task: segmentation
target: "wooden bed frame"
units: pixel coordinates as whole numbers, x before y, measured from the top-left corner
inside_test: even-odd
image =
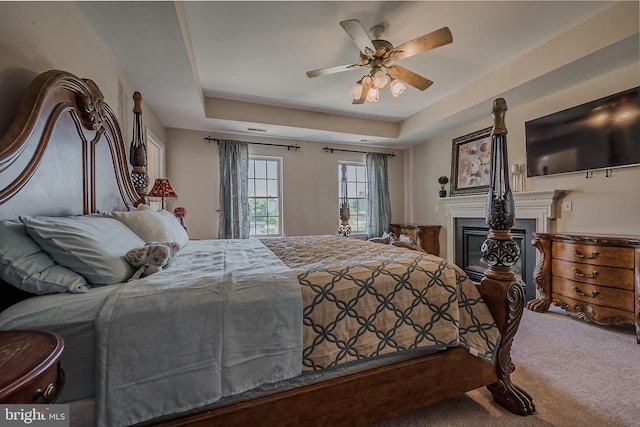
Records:
[[[502,336],[494,366],[458,347],[441,352],[269,395],[160,423],[164,426],[206,426],[213,425],[256,426],[288,425],[292,426],[365,425],[401,414],[485,386],[489,389],[497,402],[515,414],[528,415],[536,411],[531,396],[511,382],[510,375],[514,370],[510,355],[511,346],[521,318],[524,305],[524,290],[517,282],[508,262],[487,252],[486,258],[499,258],[486,272],[478,288],[493,314]],[[51,70],[36,77],[26,92],[13,123],[0,141],[0,220],[14,219],[21,215],[71,215],[124,209],[142,202],[132,183],[121,131],[112,111],[104,102],[102,94],[94,83],[63,71]],[[503,157],[493,176],[489,212],[505,219],[504,209],[513,209],[508,177],[502,180],[503,189],[496,186],[506,158],[506,129],[504,125],[505,104],[496,100],[494,104],[494,155],[503,150]],[[511,242],[510,225],[493,221],[487,247],[503,248]],[[24,298],[23,294],[5,295],[8,285],[0,283],[1,299]]]

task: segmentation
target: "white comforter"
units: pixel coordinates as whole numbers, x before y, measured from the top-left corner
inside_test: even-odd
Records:
[[[258,240],[208,240],[190,242],[164,271],[122,286],[107,299],[96,321],[96,413],[98,426],[126,426],[164,415],[185,411],[214,402],[225,396],[236,394],[264,384],[301,374],[302,322],[301,290],[295,275]]]

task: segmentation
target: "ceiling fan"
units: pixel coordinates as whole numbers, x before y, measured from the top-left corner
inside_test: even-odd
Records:
[[[354,42],[360,51],[359,62],[341,65],[309,71],[305,74],[310,78],[346,71],[363,67],[368,67],[372,70],[360,80],[351,88],[350,93],[353,98],[353,104],[362,104],[365,100],[377,102],[379,94],[378,90],[390,82],[391,91],[394,97],[400,95],[406,88],[402,82],[406,83],[422,91],[433,85],[432,81],[399,65],[388,65],[393,61],[398,61],[453,42],[452,35],[448,27],[444,27],[395,47],[389,42],[381,38],[385,28],[379,25],[371,28],[369,36],[359,20],[355,19],[341,21],[340,25]]]

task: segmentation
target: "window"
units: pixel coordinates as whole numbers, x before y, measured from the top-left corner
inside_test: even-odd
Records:
[[[366,165],[359,163],[338,162],[338,209],[342,202],[343,193],[342,186],[342,166],[346,164],[346,183],[348,204],[350,212],[349,224],[353,233],[366,233],[367,229],[367,180]]]
[[[251,157],[249,161],[248,181],[249,212],[250,232],[251,236],[278,236],[282,235],[281,200],[280,196],[281,190],[280,180],[281,171],[281,159],[277,158],[257,157]]]

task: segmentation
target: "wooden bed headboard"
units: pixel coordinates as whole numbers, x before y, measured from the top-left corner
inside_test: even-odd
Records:
[[[119,125],[112,110],[104,101],[102,93],[92,80],[79,78],[67,72],[56,70],[51,70],[41,74],[34,79],[26,91],[14,120],[5,134],[0,140],[0,220],[15,219],[20,215],[46,215],[51,216],[76,215],[104,211],[124,210],[139,203],[139,197],[131,180],[126,155],[126,150]]]

